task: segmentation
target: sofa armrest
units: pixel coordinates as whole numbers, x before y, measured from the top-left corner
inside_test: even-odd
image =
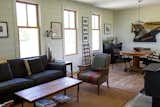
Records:
[[[66,65],[63,63],[53,62],[51,62],[47,64],[47,69],[50,70],[59,70],[63,71],[65,76],[66,76]]]

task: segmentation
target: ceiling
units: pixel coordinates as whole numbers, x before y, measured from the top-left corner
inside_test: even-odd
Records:
[[[124,9],[137,7],[138,3],[138,0],[72,0],[75,1],[86,3],[93,5],[97,7],[109,9]],[[142,0],[141,3],[141,5],[147,5],[160,4],[160,0]]]

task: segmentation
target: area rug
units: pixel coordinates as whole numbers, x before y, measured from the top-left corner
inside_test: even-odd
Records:
[[[152,98],[141,93],[140,93],[137,95],[124,106],[125,107],[152,107]]]

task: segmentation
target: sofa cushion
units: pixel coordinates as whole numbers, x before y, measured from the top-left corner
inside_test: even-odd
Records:
[[[24,61],[23,59],[12,59],[14,60],[9,60],[7,61],[9,64],[11,68],[12,72],[14,78],[21,78],[27,76],[27,71],[25,66]]]
[[[42,63],[45,69],[46,67],[47,69],[48,59],[47,61],[47,56],[45,55],[41,55],[43,56],[40,56]]]
[[[12,73],[10,67],[8,63],[2,63],[4,64],[0,64],[0,82],[9,80],[13,78]]]
[[[83,82],[96,83],[94,84],[98,83],[98,81],[101,77],[101,73],[99,72],[94,72],[90,70],[87,71],[80,73],[79,72],[78,79],[85,81]]]
[[[64,76],[63,72],[59,70],[46,70],[46,71],[36,74],[35,74],[30,77],[33,81],[34,79],[34,81],[36,85],[47,82],[60,78]]]
[[[11,80],[5,81],[0,83],[0,94],[4,94],[7,93],[7,94],[22,90],[30,87],[33,86],[33,81],[29,79],[21,78],[16,78]]]
[[[40,72],[44,71],[44,67],[40,58],[30,58],[32,59],[27,59],[30,69],[32,74],[40,73]]]

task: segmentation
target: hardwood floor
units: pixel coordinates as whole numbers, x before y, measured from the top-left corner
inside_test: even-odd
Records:
[[[123,107],[124,103],[125,104],[137,94],[143,87],[143,76],[142,74],[126,72],[123,71],[124,67],[124,65],[122,64],[117,64],[113,66],[113,70],[111,66],[110,69],[109,80],[110,88],[107,88],[106,83],[104,83],[101,87],[100,96],[97,95],[97,86],[92,85],[87,83],[82,83],[80,87],[80,102],[78,103],[75,101],[65,104],[61,105],[61,107]],[[76,95],[76,87],[68,90],[67,93],[69,93],[75,95]],[[25,104],[25,107],[30,107],[33,105],[29,104]],[[16,105],[16,107],[20,107],[20,105]]]

